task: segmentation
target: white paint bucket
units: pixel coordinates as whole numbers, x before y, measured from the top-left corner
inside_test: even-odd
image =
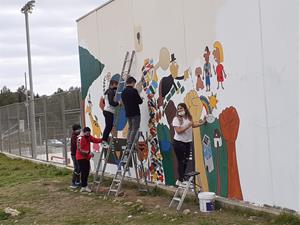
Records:
[[[215,193],[211,192],[202,192],[198,194],[200,210],[202,212],[210,212],[214,211],[215,207],[215,200],[216,196]]]

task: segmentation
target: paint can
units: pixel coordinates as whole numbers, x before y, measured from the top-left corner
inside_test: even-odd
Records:
[[[213,212],[215,208],[215,200],[216,196],[215,193],[211,192],[202,192],[198,194],[199,203],[200,211],[203,212]]]

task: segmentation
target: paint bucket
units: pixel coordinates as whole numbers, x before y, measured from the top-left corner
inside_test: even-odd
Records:
[[[214,211],[215,207],[215,200],[216,196],[215,193],[211,192],[202,192],[198,194],[199,204],[201,213],[202,212],[210,212]]]

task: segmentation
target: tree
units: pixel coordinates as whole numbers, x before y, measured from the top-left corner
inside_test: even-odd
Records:
[[[56,92],[53,93],[56,94],[63,93],[64,91],[62,88],[58,88]]]

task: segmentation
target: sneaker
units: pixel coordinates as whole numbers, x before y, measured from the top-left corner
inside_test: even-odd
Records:
[[[107,148],[105,149],[109,148],[109,146],[108,142],[104,141],[102,143],[102,148]]]
[[[75,186],[80,187],[81,187],[81,182],[75,182]]]
[[[78,186],[75,184],[73,184],[69,186],[71,189],[76,189]]]
[[[181,185],[181,181],[178,180],[177,179],[175,184],[178,186],[180,186]]]
[[[82,187],[80,190],[80,192],[86,192],[91,193],[92,191],[87,185],[86,187]]]

